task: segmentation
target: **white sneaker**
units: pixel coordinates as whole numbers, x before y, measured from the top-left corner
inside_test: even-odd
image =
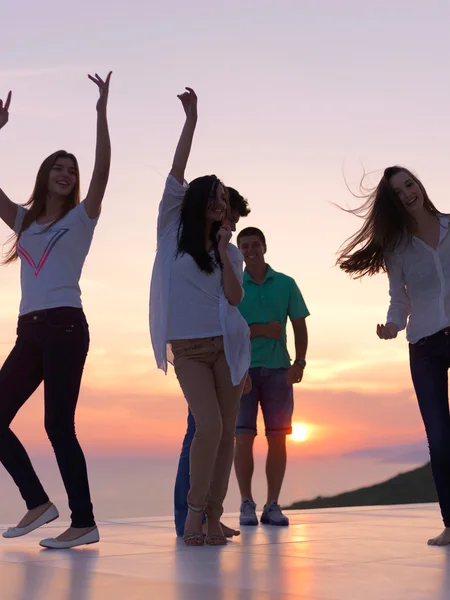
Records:
[[[274,501],[273,502],[264,506],[263,513],[261,517],[261,523],[266,525],[279,526],[289,526],[289,519],[282,513],[280,505]]]
[[[240,509],[240,526],[258,526],[258,520],[256,514],[256,504],[252,501],[246,498],[242,502]]]
[[[69,541],[60,541],[55,538],[49,538],[39,541],[40,546],[51,549],[67,549],[83,545],[93,544],[99,542],[100,538],[98,529],[97,527],[89,532],[79,537]]]
[[[25,527],[13,527],[8,529],[1,535],[5,538],[14,538],[18,537],[23,536],[46,524],[56,520],[59,516],[58,510],[56,509],[55,505],[51,504],[49,508],[30,524]]]

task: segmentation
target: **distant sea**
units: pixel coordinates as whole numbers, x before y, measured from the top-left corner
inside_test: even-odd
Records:
[[[97,520],[106,520],[110,518],[129,518],[155,516],[169,516],[173,514],[173,487],[177,464],[177,457],[97,457],[89,456],[88,463],[95,513]],[[387,462],[372,458],[347,456],[328,458],[290,458],[282,494],[281,503],[286,506],[296,500],[310,499],[319,495],[331,495],[380,482],[401,472],[405,472],[419,465],[408,462]],[[68,520],[69,514],[65,493],[54,458],[48,456],[32,458],[36,470],[53,502],[58,506],[62,520]],[[8,474],[0,467],[0,524],[13,524],[23,516],[26,507]],[[256,457],[253,493],[259,509],[264,506],[266,490],[264,468],[264,458]],[[233,471],[224,512],[238,512],[240,503],[237,482]]]

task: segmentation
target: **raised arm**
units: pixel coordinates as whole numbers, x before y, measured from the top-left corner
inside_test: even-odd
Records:
[[[97,105],[97,133],[96,150],[94,168],[87,196],[84,203],[87,214],[91,219],[96,218],[100,214],[102,201],[104,196],[109,177],[111,157],[111,148],[107,117],[107,106],[111,71],[104,82],[96,73],[95,77],[88,75],[89,78],[98,86],[100,95]]]
[[[187,91],[178,96],[182,103],[186,116],[186,120],[176,149],[170,174],[166,181],[164,192],[160,203],[158,212],[157,231],[158,238],[168,232],[174,235],[177,235],[182,203],[186,190],[184,183],[185,170],[190,153],[197,120],[197,97],[194,91],[190,88],[186,88]]]
[[[12,229],[14,228],[17,212],[17,204],[11,201],[5,193],[0,188],[0,218],[4,221],[6,225]],[[0,98],[0,130],[7,124],[9,117],[9,109],[12,93],[10,91],[5,102]]]
[[[176,149],[170,174],[182,185],[184,180],[185,171],[190,153],[198,116],[197,111],[197,96],[192,88],[186,88],[187,91],[180,95],[178,97],[182,103],[186,116],[186,120]]]

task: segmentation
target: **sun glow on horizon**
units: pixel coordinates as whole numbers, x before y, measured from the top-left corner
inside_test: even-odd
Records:
[[[293,423],[292,430],[291,439],[295,442],[304,442],[308,439],[310,431],[308,425],[304,423]]]

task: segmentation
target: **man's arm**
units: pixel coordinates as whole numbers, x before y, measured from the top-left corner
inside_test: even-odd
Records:
[[[305,360],[307,351],[308,343],[308,335],[306,323],[306,317],[293,319],[292,323],[294,334],[296,354],[296,359],[301,359]]]
[[[279,339],[282,334],[283,330],[282,324],[278,320],[273,322],[264,324],[260,323],[253,324],[249,326],[250,330],[250,338],[252,339],[258,337],[265,337],[273,339]]]
[[[302,382],[304,368],[308,343],[308,337],[306,323],[306,317],[309,316],[309,312],[300,290],[295,281],[291,278],[291,283],[288,308],[288,315],[292,323],[294,332],[296,355],[295,360],[288,372],[288,380],[290,384]]]
[[[292,323],[294,333],[296,357],[294,362],[288,372],[288,381],[292,384],[301,382],[303,377],[304,367],[305,365],[298,361],[305,361],[308,344],[308,335],[305,316],[300,318],[294,319],[293,318]]]

